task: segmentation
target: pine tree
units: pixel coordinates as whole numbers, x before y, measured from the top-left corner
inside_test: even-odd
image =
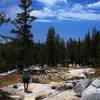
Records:
[[[82,49],[82,42],[79,37],[78,44],[78,52],[77,50],[78,53],[77,62],[79,65],[82,64],[82,54],[81,49],[82,51],[81,47]]]
[[[30,13],[32,10],[32,0],[21,0],[19,7],[20,7],[21,11],[21,12],[17,14],[17,18],[13,21],[12,20],[13,25],[14,23],[15,29],[12,29],[11,32],[15,34],[16,34],[16,40],[15,44],[17,47],[17,53],[16,57],[18,58],[16,58],[18,62],[17,63],[21,65],[21,68],[24,64],[28,65],[32,64],[32,54],[33,46],[33,42],[32,38],[33,36],[30,30],[32,26],[31,23],[37,18],[35,17],[30,15]]]
[[[37,42],[39,43],[35,43],[34,48],[34,56],[33,54],[34,64],[36,64],[42,65],[46,64],[46,54],[45,43],[40,43],[40,41]]]
[[[68,42],[67,40],[67,49],[66,47],[67,51],[66,49],[67,55],[67,60],[68,64],[71,63],[73,63],[73,58],[72,60],[73,54],[71,48],[72,48],[71,43],[72,43],[72,39],[70,38]]]
[[[66,61],[65,62],[66,58],[66,48],[65,43],[63,39],[61,39],[59,48],[58,51],[59,49],[60,62],[61,64],[65,65]]]
[[[39,54],[38,59],[39,57],[39,64],[42,65],[46,64],[46,59],[45,48],[45,44],[41,43],[40,45]]]
[[[95,29],[97,28],[94,28],[92,32],[92,65],[95,66],[100,66],[100,32]]]
[[[74,40],[70,38],[68,42],[67,43],[67,54],[68,58],[67,58],[71,64],[79,62],[78,61],[78,43],[74,38]]]
[[[56,42],[55,35],[56,33],[54,28],[52,26],[48,31],[46,43],[46,54],[47,64],[51,66],[54,65],[56,65]]]
[[[96,44],[95,52],[96,56],[95,60],[96,59],[95,63],[98,68],[100,65],[100,34],[98,30],[96,33],[95,39],[96,43],[95,46]]]
[[[84,50],[84,58],[85,64],[89,66],[89,65],[91,61],[91,51],[92,47],[91,42],[91,37],[89,31],[88,34],[86,34],[83,44]]]
[[[60,44],[61,40],[59,34],[57,34],[55,38],[56,38],[56,64],[60,64],[60,59],[61,61],[60,55],[61,51],[60,53]]]

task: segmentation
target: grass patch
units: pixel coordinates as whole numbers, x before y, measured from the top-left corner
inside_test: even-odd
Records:
[[[6,76],[0,77],[0,88],[3,87],[13,84],[17,83],[22,82],[22,79],[20,74],[10,74],[12,75],[8,75]]]

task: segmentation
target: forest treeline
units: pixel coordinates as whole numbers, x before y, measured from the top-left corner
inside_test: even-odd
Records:
[[[64,41],[63,38],[61,38],[59,34],[57,34],[55,29],[54,27],[50,27],[48,30],[48,31],[45,43],[38,42],[38,43],[33,42],[33,33],[31,32],[32,22],[37,19],[35,16],[31,16],[30,14],[33,9],[32,8],[32,0],[20,0],[20,2],[19,6],[21,10],[21,12],[19,12],[14,20],[10,20],[12,19],[6,17],[6,14],[1,12],[0,15],[0,26],[1,24],[9,22],[14,25],[14,27],[10,32],[15,35],[15,38],[10,42],[3,44],[1,42],[0,47],[0,72],[9,70],[13,69],[18,68],[22,69],[23,67],[28,66],[28,67],[36,64],[41,65],[56,66],[59,64],[61,64],[67,66],[70,64],[78,64],[82,66],[100,67],[100,31],[96,30],[96,28],[93,28],[92,31],[88,31],[85,36],[84,39],[75,39],[71,38],[67,41]],[[67,39],[67,35],[65,35],[66,37]]]
[[[30,47],[28,44],[29,48],[29,52],[30,54],[26,56],[24,56],[24,52],[22,51],[21,50],[19,54],[19,49],[20,51],[19,45],[18,47],[15,40],[14,40],[11,42],[4,44],[0,44],[0,68],[4,70],[13,69],[17,67],[22,67],[21,65],[23,61],[26,65],[25,59],[28,61],[29,65],[37,65],[35,64],[41,65],[45,65],[45,64],[49,66],[56,66],[59,64],[61,64],[67,66],[70,64],[79,64],[80,66],[99,67],[100,67],[100,32],[95,29],[97,28],[93,28],[91,32],[88,31],[83,40],[80,39],[80,38],[76,40],[71,38],[66,42],[58,34],[57,35],[55,30],[52,26],[48,31],[46,41],[45,43],[37,42],[39,43],[33,43]]]

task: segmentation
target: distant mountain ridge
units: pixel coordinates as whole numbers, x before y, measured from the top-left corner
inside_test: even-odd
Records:
[[[13,38],[8,36],[2,35],[0,35],[0,43],[4,43],[11,42]]]

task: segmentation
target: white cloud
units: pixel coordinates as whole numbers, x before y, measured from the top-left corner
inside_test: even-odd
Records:
[[[80,4],[74,4],[72,8],[71,7],[70,11],[75,12],[85,12],[83,13],[87,12],[84,10],[84,6],[83,6]]]
[[[17,13],[21,12],[21,10],[18,6],[14,5],[12,6],[11,6],[6,9],[7,11],[7,15],[11,18],[13,19],[16,18]]]
[[[38,19],[34,22],[48,22],[46,23],[51,22],[52,22],[52,20],[46,19]]]
[[[69,12],[64,11],[58,14],[58,19],[63,20],[73,19],[76,20],[100,20],[100,14],[90,13],[83,13]]]
[[[45,4],[46,5],[51,5],[56,4],[54,3],[58,0],[37,0]]]
[[[77,5],[79,4],[75,5],[71,8],[73,9],[67,10],[63,9],[57,10],[52,10],[49,8],[45,7],[41,10],[37,10],[33,11],[32,12],[31,14],[37,17],[43,21],[45,21],[46,18],[46,20],[50,18],[55,18],[59,20],[73,20],[71,19],[76,20],[100,20],[100,14],[97,14],[93,12],[84,10],[83,8],[85,8],[81,5]]]
[[[62,2],[67,3],[67,0],[37,0],[40,2],[44,4],[44,5],[50,7],[48,6],[53,6],[54,4],[58,2]]]
[[[51,7],[46,6],[42,9],[38,10],[33,10],[31,13],[31,15],[35,16],[39,19],[36,20],[36,22],[52,22],[53,18],[59,20],[100,20],[100,14],[98,13],[99,14],[95,13],[92,9],[91,11],[87,6],[90,6],[88,5],[86,6],[85,4],[85,6],[77,3],[75,3],[70,6],[69,7],[68,2],[66,5],[69,9],[64,8],[64,7],[57,9],[55,9]],[[8,13],[8,14],[11,18],[15,18],[17,13],[22,11],[20,9],[18,6],[14,5],[12,6],[11,6],[7,9]],[[56,6],[55,4],[58,2],[63,2],[61,1],[66,2],[68,1],[66,0],[37,0],[39,1],[46,4],[50,5],[54,5]]]
[[[100,8],[100,1],[90,4],[87,5],[88,8]]]
[[[31,12],[31,15],[33,15],[39,18],[54,17],[55,16],[54,12],[50,9],[46,7],[45,7],[41,10],[35,10]]]

